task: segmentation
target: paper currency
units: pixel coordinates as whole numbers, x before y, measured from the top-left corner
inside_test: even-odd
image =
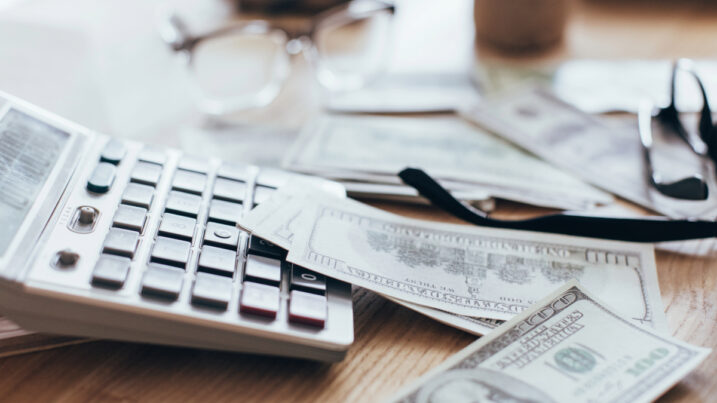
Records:
[[[714,185],[714,171],[697,165],[696,169],[700,169],[710,186],[710,197],[704,201],[685,201],[662,196],[650,186],[647,180],[637,131],[607,126],[604,122],[584,113],[560,100],[545,89],[533,87],[501,96],[462,112],[463,116],[481,126],[492,131],[562,168],[603,189],[673,218],[695,217],[711,219],[717,218],[717,190]],[[685,147],[680,147],[679,140],[675,140],[677,145],[664,151],[674,151],[669,156],[669,172],[680,171],[694,173],[694,159],[684,158]]]
[[[361,180],[369,182],[396,183],[396,173],[408,166],[419,166],[443,182],[449,190],[466,191],[471,188],[482,190],[496,197],[560,208],[580,209],[611,202],[611,196],[594,188],[516,148],[508,143],[453,116],[429,117],[373,117],[337,115],[321,117],[305,128],[283,162],[284,168],[338,179]]]
[[[693,346],[648,330],[622,318],[606,304],[572,280],[489,335],[478,340],[397,394],[391,401],[404,402],[543,402],[649,402],[657,398],[690,372],[709,354],[710,350]]]
[[[577,278],[595,288],[599,295],[620,307],[622,313],[635,321],[661,330],[665,328],[652,247],[648,245],[427,222],[393,215],[356,202],[322,196],[318,199],[273,199],[259,206],[243,218],[239,226],[290,251],[287,260],[323,274],[411,303],[465,316],[505,320],[512,317],[568,279]]]

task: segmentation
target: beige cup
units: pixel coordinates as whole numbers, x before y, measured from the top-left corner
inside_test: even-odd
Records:
[[[558,43],[562,38],[566,23],[569,9],[569,0],[475,0],[474,13],[476,36],[479,41],[488,43],[502,49],[511,50],[534,50],[543,49]]]

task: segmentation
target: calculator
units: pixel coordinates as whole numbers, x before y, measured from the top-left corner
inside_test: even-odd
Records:
[[[343,196],[344,188],[333,182],[270,169],[186,155],[178,150],[159,148],[98,134],[9,95],[0,93],[0,238],[0,312],[27,329],[58,334],[295,357],[324,361],[341,361],[353,340],[353,316],[351,286],[285,261],[286,251],[237,228],[242,215],[269,197],[282,184],[293,179],[310,181],[325,191]]]

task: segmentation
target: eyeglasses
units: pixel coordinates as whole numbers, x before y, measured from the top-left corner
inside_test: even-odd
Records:
[[[497,228],[542,232],[635,242],[657,242],[717,237],[717,222],[696,220],[670,220],[658,217],[654,218],[619,218],[584,216],[568,214],[552,214],[525,220],[504,220],[489,218],[486,213],[456,199],[442,186],[422,170],[415,168],[406,168],[398,174],[402,181],[415,189],[435,206],[458,218],[476,225]]]
[[[656,123],[662,125],[666,133],[674,134],[688,145],[692,152],[701,158],[709,158],[717,163],[717,129],[712,120],[711,112],[705,88],[691,61],[686,59],[680,59],[674,65],[671,78],[670,95],[670,103],[667,107],[655,108],[648,102],[643,102],[638,113],[638,127],[643,150],[644,159],[648,174],[648,179],[652,186],[664,195],[675,198],[690,200],[705,200],[708,196],[708,187],[701,175],[697,174],[671,182],[666,181],[663,175],[655,169],[651,156],[653,145],[652,124]],[[687,130],[677,106],[677,100],[678,77],[692,77],[701,92],[703,104],[697,129],[697,134]]]
[[[395,8],[391,3],[374,0],[355,0],[325,11],[313,18],[305,32],[292,35],[283,29],[263,20],[246,21],[199,35],[192,35],[177,14],[168,16],[160,28],[161,35],[171,48],[185,57],[199,106],[206,114],[219,115],[268,105],[277,97],[291,70],[291,56],[303,53],[311,64],[316,79],[325,89],[334,92],[361,88],[382,72],[388,54],[391,35],[391,23]]]

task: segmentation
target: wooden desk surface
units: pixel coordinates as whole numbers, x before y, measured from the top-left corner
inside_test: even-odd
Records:
[[[366,291],[354,291],[355,342],[344,361],[332,365],[298,360],[102,341],[50,351],[0,359],[0,400],[7,401],[373,401],[388,396],[473,341],[475,337],[438,323]],[[673,1],[656,6],[646,1],[624,5],[617,2],[577,3],[568,39],[563,47],[539,58],[593,57],[610,58],[716,57],[717,50],[717,7],[706,1]],[[717,347],[717,239],[662,245],[656,253],[661,292],[670,327],[679,339],[705,347]],[[663,401],[713,401],[717,393],[717,354],[713,353],[700,367],[663,397]],[[387,209],[426,219],[453,221],[448,217],[430,208],[408,208],[386,204]],[[513,214],[522,208],[509,204],[502,209],[503,214]]]

